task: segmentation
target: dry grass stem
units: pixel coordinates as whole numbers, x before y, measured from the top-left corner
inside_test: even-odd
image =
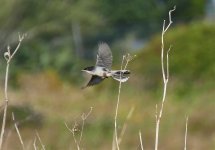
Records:
[[[142,140],[141,131],[139,131],[139,138],[140,142],[141,150],[145,150],[143,148],[143,144]]]
[[[119,104],[121,89],[121,82],[120,80],[118,91],[118,95],[116,109],[115,113],[114,126],[115,127],[114,130],[114,136],[115,140],[112,149],[115,150],[115,145],[117,148],[117,150],[119,150],[118,136],[117,133],[117,120],[118,112]],[[125,57],[124,55],[122,61],[121,66],[121,70],[122,70]],[[121,79],[121,75],[120,73],[120,77]]]
[[[169,52],[171,48],[171,45],[167,52],[166,57],[166,71],[165,73],[164,60],[164,47],[165,49],[164,42],[164,36],[166,32],[169,28],[173,22],[171,16],[173,11],[175,11],[176,7],[175,5],[173,9],[169,11],[169,23],[166,27],[165,22],[165,20],[164,19],[163,26],[161,40],[161,64],[163,80],[164,85],[163,86],[163,93],[161,106],[159,111],[158,113],[157,106],[156,104],[156,127],[155,144],[155,150],[158,150],[159,135],[160,121],[163,113],[163,109],[166,97],[167,86],[169,78]]]
[[[5,137],[5,141],[3,145],[3,149],[8,149],[7,146],[8,148],[8,143],[11,136],[15,127],[16,130],[15,126],[13,126],[9,128]],[[20,124],[24,123],[26,121],[31,119],[32,117],[32,115],[27,117],[23,120],[19,121],[17,121],[15,122],[17,127],[21,125]],[[13,120],[13,117],[12,118]]]
[[[14,126],[18,135],[20,143],[21,143],[23,150],[25,150],[25,146],[20,133],[18,127],[16,120],[15,122],[15,117],[13,111],[12,113],[12,119],[14,123]]]
[[[76,129],[77,125],[76,121],[74,127],[72,129],[68,127],[67,123],[65,121],[64,123],[65,125],[68,130],[72,133],[75,144],[76,144],[77,150],[80,150],[80,147],[78,141],[76,140],[75,133],[77,130]]]
[[[119,142],[119,146],[121,142],[125,132],[127,128],[127,123],[130,119],[134,111],[135,107],[133,106],[132,106],[126,118],[125,124],[124,122],[120,135],[119,134],[118,144]]]
[[[42,148],[42,150],[45,150],[45,145],[43,144],[38,132],[36,130],[36,135],[39,141]]]
[[[115,141],[114,139],[112,145],[112,150],[115,150],[117,147],[117,150],[119,150],[119,143],[118,139],[117,126],[117,120],[119,105],[120,99],[121,87],[122,83],[121,81],[119,82],[118,95],[117,102],[115,111],[114,126],[114,137]],[[124,54],[121,64],[121,70],[124,69],[122,70],[126,70],[128,63],[136,57],[137,56],[133,56],[133,57],[129,54],[125,55]],[[122,75],[120,72],[120,80]],[[123,64],[125,63],[125,65]],[[124,65],[124,68],[123,66]]]
[[[10,46],[7,47],[7,51],[4,53],[4,57],[7,63],[6,68],[5,76],[4,91],[4,105],[3,118],[1,131],[0,138],[0,150],[2,149],[4,135],[6,123],[7,111],[9,98],[8,100],[8,76],[9,72],[10,62],[18,50],[25,36],[24,34],[22,35],[19,34],[19,42],[15,50],[14,50],[12,54],[11,53]]]
[[[79,131],[78,127],[77,127],[78,125],[76,121],[72,129],[70,128],[69,127],[65,121],[64,123],[65,125],[68,130],[72,133],[74,141],[76,145],[76,148],[79,150],[80,150],[80,145],[82,140],[84,127],[85,123],[85,120],[88,118],[92,111],[93,107],[91,107],[89,112],[87,114],[83,113],[81,117],[82,121],[82,123],[81,127],[79,140],[76,139],[75,133]]]
[[[83,133],[85,122],[85,121],[91,113],[93,108],[91,107],[89,112],[87,114],[83,113],[81,117],[82,119],[82,124],[80,137],[79,142],[79,146],[80,144],[82,139]]]
[[[37,138],[36,136],[35,136],[33,144],[34,150],[37,150],[36,142]]]

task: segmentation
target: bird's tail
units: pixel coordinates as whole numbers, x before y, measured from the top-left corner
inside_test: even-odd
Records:
[[[111,77],[116,80],[120,82],[126,82],[129,78],[130,71],[128,70],[114,70],[116,71],[111,71]]]

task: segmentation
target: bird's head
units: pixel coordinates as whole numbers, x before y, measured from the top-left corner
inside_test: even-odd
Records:
[[[89,66],[91,67],[87,67],[82,70],[82,71],[86,72],[94,70],[94,66]]]

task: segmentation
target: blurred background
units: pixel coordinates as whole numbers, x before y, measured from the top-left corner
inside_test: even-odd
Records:
[[[138,56],[127,66],[132,72],[129,81],[122,85],[121,97],[120,101],[118,119],[119,133],[131,108],[135,108],[131,117],[127,122],[127,128],[120,147],[127,150],[140,148],[138,136],[138,131],[141,130],[145,149],[153,149],[155,133],[155,105],[160,104],[162,95],[162,79],[160,59],[161,43],[161,35],[163,19],[168,19],[168,11],[176,5],[177,7],[172,16],[173,24],[165,36],[167,50],[170,44],[173,46],[170,55],[170,76],[166,102],[160,130],[160,149],[171,149],[178,150],[183,148],[186,116],[189,116],[188,135],[188,149],[203,150],[215,150],[215,119],[213,115],[215,111],[215,54],[215,0],[132,0],[46,0],[0,0],[0,54],[1,104],[3,104],[4,77],[6,64],[3,55],[8,44],[14,49],[18,42],[18,32],[27,34],[17,54],[11,63],[9,82],[9,91],[10,103],[8,114],[4,149],[22,149],[12,123],[11,115],[13,111],[19,124],[19,128],[25,144],[29,149],[33,149],[33,143],[37,130],[47,150],[72,149],[76,148],[72,135],[65,126],[64,121],[72,128],[77,123],[76,129],[81,129],[82,121],[81,117],[83,113],[88,113],[93,106],[92,111],[85,123],[81,145],[82,149],[101,149],[106,150],[111,149],[114,126],[114,119],[118,90],[118,82],[111,79],[106,80],[100,85],[82,90],[81,87],[87,83],[88,77],[80,71],[84,67],[95,64],[97,46],[99,42],[107,42],[110,46],[114,55],[113,69],[119,69],[123,55],[127,53]],[[75,137],[81,136],[79,130]]]

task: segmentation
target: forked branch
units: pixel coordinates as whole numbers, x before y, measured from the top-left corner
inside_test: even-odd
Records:
[[[156,127],[155,144],[155,150],[158,150],[159,135],[160,121],[163,113],[163,109],[166,97],[167,86],[169,78],[169,52],[171,48],[171,46],[170,45],[169,49],[166,54],[166,70],[165,72],[164,57],[164,47],[165,49],[164,40],[164,36],[167,31],[173,22],[171,16],[173,11],[175,11],[176,7],[175,5],[173,9],[169,11],[169,23],[166,27],[165,21],[164,19],[163,26],[161,40],[161,64],[163,80],[164,85],[163,86],[163,93],[161,106],[159,112],[157,109],[157,104],[156,107]]]
[[[4,104],[3,118],[1,130],[0,139],[0,150],[2,149],[4,135],[6,123],[7,111],[9,98],[8,100],[8,76],[9,72],[10,62],[20,47],[21,44],[25,36],[25,34],[21,35],[19,33],[19,42],[16,48],[15,49],[11,54],[11,50],[9,45],[7,48],[7,50],[4,54],[4,57],[6,61],[7,65],[6,68],[5,76],[4,91],[4,102],[3,106]]]
[[[114,135],[112,146],[112,150],[115,150],[117,147],[117,150],[119,150],[119,143],[118,139],[117,126],[117,122],[118,112],[120,99],[121,87],[122,84],[121,79],[119,83],[118,93],[117,102],[115,111],[114,126]],[[129,62],[135,58],[133,57],[137,57],[136,56],[132,56],[129,54],[125,55],[123,55],[123,57],[121,65],[121,70],[126,70],[127,67]],[[120,79],[122,78],[122,73],[120,73]],[[124,64],[124,68],[123,66]]]
[[[82,121],[81,130],[78,129],[78,125],[76,121],[73,127],[74,128],[70,128],[67,124],[68,123],[64,122],[65,125],[68,130],[72,133],[74,141],[76,145],[77,150],[80,150],[80,147],[82,139],[83,133],[85,122],[86,119],[88,118],[92,111],[93,107],[91,107],[89,112],[87,114],[83,113],[81,117]],[[75,134],[77,132],[80,131],[80,136],[78,141]]]

